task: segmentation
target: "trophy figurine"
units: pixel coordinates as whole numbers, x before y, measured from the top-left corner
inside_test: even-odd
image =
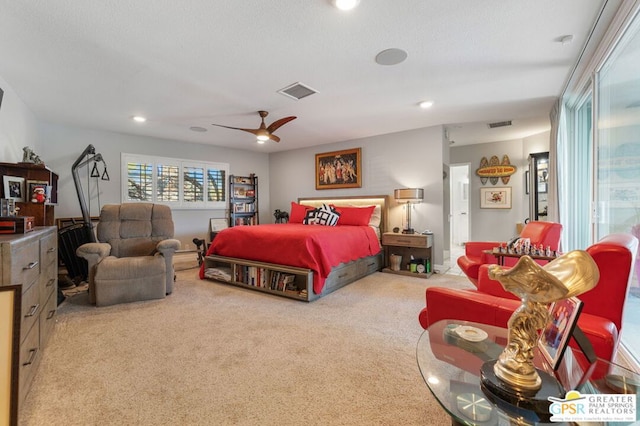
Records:
[[[520,298],[522,304],[512,315],[508,322],[508,344],[497,360],[486,363],[482,368],[482,387],[498,398],[525,405],[529,401],[534,408],[539,403],[547,406],[546,393],[554,394],[562,391],[554,378],[548,374],[537,370],[533,364],[534,352],[539,340],[539,330],[543,330],[549,320],[549,305],[554,302],[579,295],[594,288],[599,279],[599,269],[589,254],[581,249],[567,253],[542,267],[528,256],[522,256],[514,267],[505,269],[497,265],[491,265],[488,276],[500,282],[504,289]]]

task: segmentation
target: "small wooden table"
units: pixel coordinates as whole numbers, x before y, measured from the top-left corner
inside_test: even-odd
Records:
[[[489,250],[482,251],[486,254],[493,255],[498,261],[498,265],[504,266],[504,258],[506,257],[515,258],[519,258],[526,255],[530,257],[535,260],[543,260],[550,261],[554,260],[558,256],[553,256],[539,255],[520,253],[520,254],[513,252],[503,252],[497,249],[493,249]]]

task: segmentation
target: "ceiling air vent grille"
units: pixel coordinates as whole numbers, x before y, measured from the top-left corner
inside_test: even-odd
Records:
[[[492,129],[495,128],[510,126],[512,125],[512,121],[510,120],[506,121],[490,123],[489,122],[488,127]]]
[[[279,93],[293,99],[298,100],[304,98],[313,94],[317,93],[317,91],[302,83],[298,82],[277,91]]]

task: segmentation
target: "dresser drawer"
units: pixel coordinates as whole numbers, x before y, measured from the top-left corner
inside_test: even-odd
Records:
[[[51,295],[51,294],[55,292],[57,288],[57,263],[52,263],[42,267],[40,276],[38,284],[40,296],[39,300],[41,305],[45,304]]]
[[[382,239],[382,245],[396,246],[409,247],[424,248],[429,247],[428,242],[430,242],[426,235],[418,234],[394,234],[384,233]]]
[[[40,249],[38,240],[34,240],[26,244],[12,247],[10,254],[11,260],[11,280],[10,284],[23,284],[23,291],[31,285],[35,281],[38,276],[40,271],[39,260]]]
[[[57,298],[57,294],[51,294],[49,298],[43,306],[42,313],[39,318],[40,326],[40,349],[44,349],[52,333],[56,320]]]
[[[39,289],[37,285],[32,285],[25,292],[24,287],[22,297],[21,341],[24,341],[34,324],[38,321],[38,316],[41,310]]]
[[[41,266],[49,265],[54,262],[57,262],[58,258],[57,243],[57,233],[52,233],[45,236],[40,240],[40,258]]]
[[[19,366],[19,401],[24,401],[25,396],[29,390],[40,358],[39,337],[39,326],[37,322],[34,327],[29,332],[20,347]]]

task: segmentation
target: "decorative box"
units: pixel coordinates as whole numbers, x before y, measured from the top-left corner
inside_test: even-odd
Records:
[[[0,234],[5,234],[26,233],[32,231],[34,228],[34,222],[35,218],[32,216],[5,216],[0,218]]]

